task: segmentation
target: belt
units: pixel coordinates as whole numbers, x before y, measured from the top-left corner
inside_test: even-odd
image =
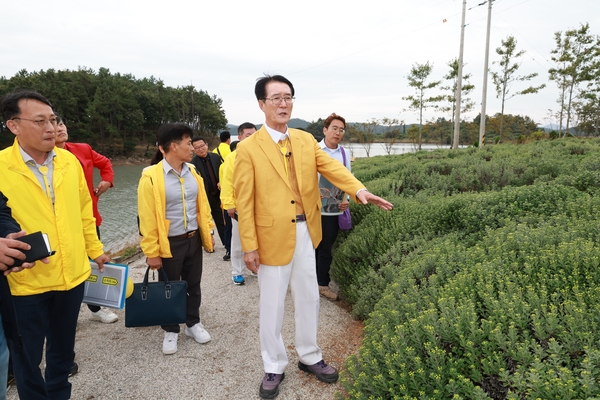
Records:
[[[304,214],[299,214],[301,215],[296,215],[295,221],[291,221],[293,222],[297,222],[306,221],[306,215]]]
[[[179,235],[177,235],[169,237],[170,238],[191,238],[196,235],[196,233],[199,231],[195,230]]]

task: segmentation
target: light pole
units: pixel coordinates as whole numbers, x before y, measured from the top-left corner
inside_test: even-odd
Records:
[[[458,71],[457,84],[455,96],[456,100],[455,113],[455,120],[454,131],[453,144],[452,148],[457,149],[459,144],[460,122],[461,101],[462,87],[462,77],[463,63],[464,43],[465,20],[466,12],[466,0],[463,0],[462,16],[461,25],[461,29],[460,48],[458,62]]]
[[[488,13],[487,24],[486,45],[484,67],[483,89],[482,98],[482,105],[480,119],[479,146],[480,148],[484,146],[485,142],[485,130],[486,108],[487,89],[488,75],[489,52],[490,34],[491,23],[492,5],[492,0],[488,0]]]

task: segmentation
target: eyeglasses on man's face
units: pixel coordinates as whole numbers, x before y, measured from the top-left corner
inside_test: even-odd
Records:
[[[52,117],[47,119],[34,119],[36,120],[17,117],[11,119],[14,120],[24,120],[36,123],[39,127],[44,127],[49,121],[52,126],[56,127],[58,122],[56,117]]]
[[[338,133],[343,134],[345,133],[345,128],[343,128],[335,126],[331,126],[329,129],[330,130],[334,133]]]
[[[203,142],[194,146],[194,150],[199,150],[203,148],[209,146],[205,143]]]
[[[281,104],[282,101],[285,101],[287,105],[288,104],[292,104],[294,102],[295,98],[291,96],[274,96],[276,97],[268,98],[263,99],[265,100],[269,100],[273,103],[271,104],[277,105]]]

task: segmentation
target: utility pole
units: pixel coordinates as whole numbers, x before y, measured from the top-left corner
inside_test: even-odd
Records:
[[[479,148],[483,147],[485,143],[485,130],[486,108],[487,89],[488,75],[489,54],[490,34],[491,23],[492,5],[492,0],[488,0],[487,34],[486,35],[486,45],[484,67],[483,89],[482,98],[482,106],[480,118]]]
[[[464,42],[465,21],[466,11],[466,0],[463,0],[461,28],[460,48],[458,62],[458,69],[457,86],[455,96],[456,100],[455,113],[455,121],[453,143],[452,149],[457,149],[459,144],[460,122],[461,103],[462,85]]]

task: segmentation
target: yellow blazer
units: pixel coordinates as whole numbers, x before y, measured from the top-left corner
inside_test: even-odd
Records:
[[[146,257],[152,258],[156,257],[167,258],[172,258],[168,236],[170,220],[166,219],[166,198],[163,165],[163,160],[154,165],[144,168],[138,186],[138,208],[139,226],[141,235],[140,246]],[[211,231],[214,225],[202,177],[197,173],[193,164],[188,163],[189,168],[198,185],[198,194],[196,203],[197,221],[203,247],[209,252],[213,251]]]
[[[263,126],[259,131],[238,144],[233,177],[241,243],[243,252],[258,250],[261,264],[276,266],[286,265],[291,262],[294,252],[296,240],[294,195],[285,171],[277,145]],[[317,173],[321,173],[334,185],[350,195],[356,201],[355,195],[358,190],[365,187],[340,162],[332,158],[320,148],[313,136],[301,130],[289,129],[294,165],[313,247],[317,247],[322,238],[321,221],[321,203]]]

